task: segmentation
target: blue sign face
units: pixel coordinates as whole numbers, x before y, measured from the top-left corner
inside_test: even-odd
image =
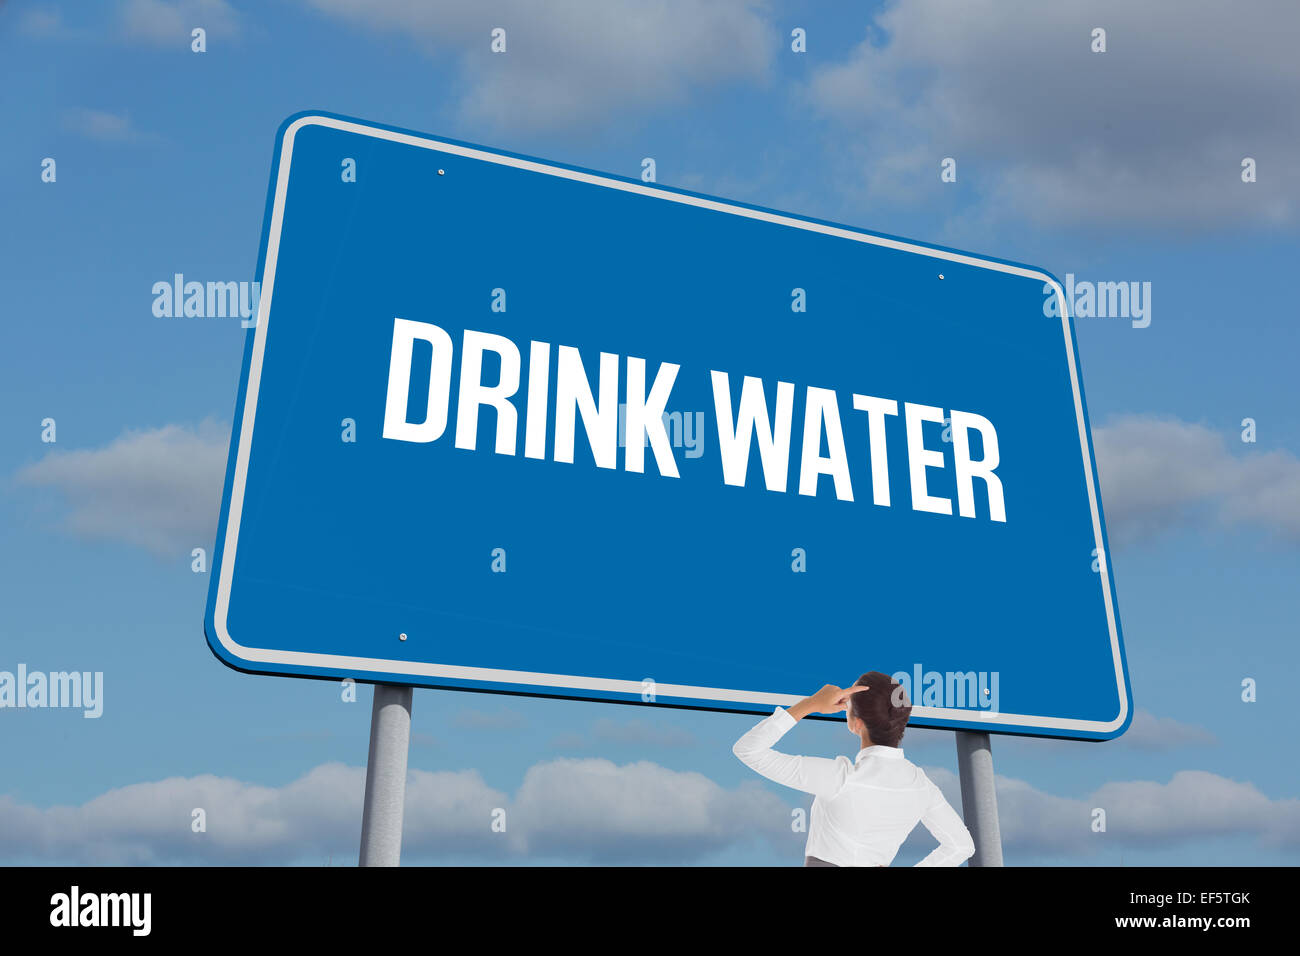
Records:
[[[761,713],[872,669],[895,675],[913,698],[913,725],[1096,739],[1122,734],[1132,709],[1072,325],[1057,281],[1032,268],[330,115],[295,115],[280,129],[261,253],[260,311],[246,348],[205,628],[216,656],[244,671]]]

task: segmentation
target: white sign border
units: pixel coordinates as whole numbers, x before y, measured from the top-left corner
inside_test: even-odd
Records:
[[[213,615],[216,636],[228,653],[243,662],[435,678],[445,678],[640,695],[643,683],[634,681],[253,648],[238,644],[228,631],[228,611],[264,351],[270,320],[278,252],[295,134],[305,126],[316,125],[643,195],[1038,280],[1055,291],[1064,336],[1096,546],[1121,710],[1112,721],[1098,721],[914,706],[913,717],[969,722],[978,715],[992,724],[1034,729],[1108,734],[1123,726],[1128,717],[1129,697],[1111,589],[1077,367],[1064,292],[1054,279],[1043,272],[686,194],[667,191],[648,184],[629,182],[323,115],[306,114],[290,123],[283,134],[250,364]],[[656,695],[736,704],[790,706],[802,698],[792,695],[656,683]]]

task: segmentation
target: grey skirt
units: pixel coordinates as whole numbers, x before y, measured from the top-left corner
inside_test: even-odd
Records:
[[[806,856],[804,867],[838,867],[838,864],[831,863],[812,856]],[[884,866],[882,863],[876,866]]]

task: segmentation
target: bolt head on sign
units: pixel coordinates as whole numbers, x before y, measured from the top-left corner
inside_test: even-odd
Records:
[[[260,320],[248,333],[205,626],[211,650],[230,666],[252,672],[764,713],[830,681],[846,685],[867,669],[891,673],[909,688],[914,725],[1094,739],[1122,734],[1132,713],[1114,581],[1106,560],[1106,534],[1072,323],[1057,281],[1034,268],[331,114],[290,116],[277,136],[259,263]],[[355,181],[341,181],[340,158],[356,159]],[[355,441],[339,440],[342,419],[355,420]],[[1057,315],[1044,316],[1043,294],[1058,296]]]

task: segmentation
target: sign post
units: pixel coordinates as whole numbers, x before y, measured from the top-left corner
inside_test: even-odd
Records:
[[[400,858],[413,691],[410,686],[375,684],[359,858],[359,866],[399,866]]]
[[[1003,865],[1003,859],[991,749],[990,734],[981,732],[960,730],[955,732],[964,821],[972,835],[976,851],[967,864],[972,867],[999,867]]]

